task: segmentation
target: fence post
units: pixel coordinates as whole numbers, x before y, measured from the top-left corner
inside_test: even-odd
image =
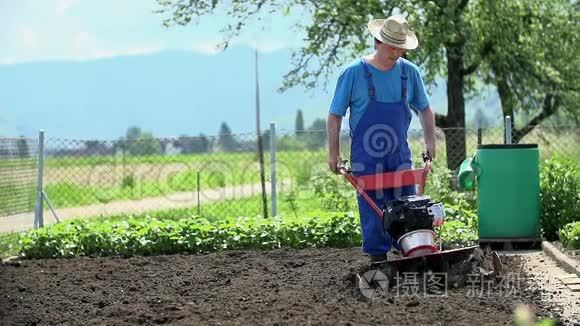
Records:
[[[276,144],[275,123],[271,121],[270,126],[270,147],[271,169],[271,196],[272,216],[277,216],[277,199],[276,182],[277,184],[276,175]]]
[[[44,161],[44,130],[40,130],[38,138],[38,164],[37,181],[36,202],[35,209],[34,228],[38,228],[43,227],[44,223],[43,222],[43,185]]]
[[[477,144],[480,145],[482,144],[482,128],[480,127],[478,127],[477,132]]]
[[[506,116],[505,119],[505,144],[512,144],[512,127],[511,118],[510,116]]]

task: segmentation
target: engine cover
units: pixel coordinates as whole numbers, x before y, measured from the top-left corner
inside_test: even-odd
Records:
[[[429,196],[422,196],[412,195],[393,200],[386,202],[383,208],[383,220],[385,231],[396,240],[406,233],[417,230],[424,229],[433,230],[433,225],[438,225],[441,220],[445,217],[443,204],[439,203],[434,203]]]

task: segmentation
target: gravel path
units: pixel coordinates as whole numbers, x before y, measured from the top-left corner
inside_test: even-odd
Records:
[[[542,251],[531,251],[526,253],[518,252],[503,253],[507,255],[516,255],[522,258],[523,270],[526,275],[531,281],[531,290],[538,296],[541,305],[547,307],[550,312],[556,314],[560,315],[564,325],[580,325],[580,292],[573,292],[562,283],[557,277],[568,273],[557,265],[557,263]]]

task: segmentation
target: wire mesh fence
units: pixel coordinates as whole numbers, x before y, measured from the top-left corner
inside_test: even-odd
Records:
[[[36,166],[37,148],[37,140],[22,137],[20,138],[0,138],[0,216],[29,212],[33,209],[35,200],[35,188],[37,180]]]
[[[261,173],[256,134],[248,134],[169,138],[160,139],[144,134],[112,141],[58,139],[47,137],[45,145],[44,191],[61,219],[84,217],[124,215],[142,216],[146,214],[163,218],[180,218],[195,215],[216,219],[228,216],[260,216],[266,203],[268,213],[272,210],[271,193],[272,169],[270,148],[275,147],[276,167],[277,211],[281,214],[296,215],[315,210],[340,210],[356,208],[354,189],[351,198],[344,198],[342,207],[329,207],[326,197],[336,195],[335,189],[348,186],[328,169],[327,131],[306,131],[298,132],[282,130],[275,137],[275,146],[271,144],[271,136],[267,130],[262,136],[264,148],[264,175],[268,200],[262,201]],[[36,179],[36,139],[0,139],[0,191],[2,200],[0,215],[4,216],[33,210]],[[504,128],[482,129],[451,129],[437,130],[437,156],[435,163],[438,168],[450,167],[452,171],[468,156],[474,155],[478,144],[495,144],[504,142]],[[525,135],[514,135],[522,143],[538,143],[542,159],[557,155],[580,158],[579,131],[576,127],[536,128]],[[393,146],[394,142],[408,142],[415,162],[421,164],[420,153],[425,150],[422,131],[412,130],[406,140],[390,140],[385,133],[369,137],[368,142],[378,146]],[[348,131],[340,135],[341,155],[348,159],[350,139]],[[53,222],[52,213],[46,212],[45,223]]]

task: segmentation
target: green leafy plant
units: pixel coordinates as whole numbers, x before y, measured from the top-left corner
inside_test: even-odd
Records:
[[[269,249],[281,247],[289,247],[298,248],[331,246],[336,247],[347,247],[359,245],[361,238],[358,221],[352,213],[334,213],[316,212],[308,217],[295,218],[287,217],[266,219],[241,217],[222,220],[211,223],[206,219],[194,217],[177,220],[161,220],[153,218],[112,221],[74,220],[31,231],[22,235],[19,241],[20,256],[26,258],[47,258],[85,256],[138,255],[169,254],[186,252],[198,254],[228,249]]]
[[[446,219],[444,224],[438,230],[444,243],[451,243],[474,244],[478,239],[478,223],[477,214],[471,209],[457,205],[449,204],[445,204]]]
[[[135,177],[133,174],[129,174],[131,175],[124,176],[121,183],[121,187],[124,188],[132,189],[135,188],[136,184]]]
[[[452,172],[440,163],[442,161],[436,161],[430,172],[428,178],[425,191],[425,194],[431,197],[435,201],[439,201],[444,203],[462,207],[471,211],[476,211],[476,196],[475,192],[462,192],[454,191],[451,186],[452,182]]]
[[[570,159],[566,159],[554,157],[543,162],[540,173],[541,216],[542,225],[545,238],[551,241],[558,239],[558,231],[567,224],[580,219],[580,171],[575,162]]]
[[[338,177],[327,172],[320,172],[315,174],[314,174],[311,180],[311,184],[315,195],[319,197],[322,203],[323,208],[334,211],[349,211],[357,209],[357,201],[355,189],[344,182],[343,178]]]
[[[580,249],[580,221],[576,221],[565,225],[559,232],[559,238],[563,246],[573,249]]]
[[[292,211],[295,217],[297,218],[298,207],[296,191],[292,190],[288,192],[283,196],[283,200],[285,201]]]

